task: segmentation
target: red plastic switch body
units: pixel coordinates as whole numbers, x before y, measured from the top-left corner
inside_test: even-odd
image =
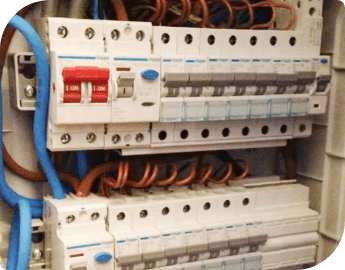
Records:
[[[64,68],[63,72],[62,72],[64,83],[64,95],[63,102],[66,103],[80,103],[81,101],[81,82],[77,77],[74,68]]]
[[[81,82],[89,82],[92,84],[91,103],[106,103],[108,100],[108,83],[110,75],[110,71],[106,68],[90,67],[65,67],[62,72],[64,83],[64,96],[63,103],[81,103]]]

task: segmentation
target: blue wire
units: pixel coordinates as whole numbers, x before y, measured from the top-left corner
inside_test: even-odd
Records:
[[[29,264],[30,260],[31,240],[31,213],[30,206],[27,200],[20,200],[16,206],[13,213],[12,218],[12,225],[10,235],[10,243],[7,258],[7,270],[24,270],[28,269]]]
[[[94,20],[98,20],[99,18],[99,0],[93,0],[93,18]]]
[[[38,159],[47,178],[54,196],[57,199],[63,199],[65,196],[61,182],[50,158],[48,151],[46,147],[47,143],[47,119],[50,89],[50,79],[49,64],[42,41],[33,27],[24,19],[17,15],[14,15],[8,24],[20,31],[26,38],[34,54],[36,61],[36,66],[38,81],[38,86],[36,108],[34,119],[34,143]]]
[[[73,173],[80,179],[84,178],[84,176],[88,173],[89,169],[89,160],[88,155],[86,151],[77,151],[75,154],[75,161],[73,165]]]
[[[32,215],[34,218],[38,218],[42,216],[43,212],[43,200],[32,199],[26,198],[18,194],[11,189],[8,185],[6,181],[4,170],[3,155],[3,140],[2,131],[3,125],[2,102],[2,95],[1,80],[0,83],[0,137],[0,195],[7,204],[13,209],[17,203],[21,200],[26,200],[29,204],[31,208]]]

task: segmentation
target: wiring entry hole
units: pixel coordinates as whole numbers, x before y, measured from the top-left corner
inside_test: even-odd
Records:
[[[181,139],[187,139],[189,135],[189,134],[188,130],[185,130],[181,131],[180,135]]]

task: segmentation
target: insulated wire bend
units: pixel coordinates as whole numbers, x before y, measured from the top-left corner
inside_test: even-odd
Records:
[[[46,128],[50,89],[49,82],[50,84],[49,64],[42,41],[34,29],[26,20],[16,14],[10,21],[9,25],[20,31],[26,38],[35,56],[38,81],[38,87],[36,109],[34,117],[34,139],[35,149],[37,153],[38,159],[47,178],[54,196],[57,199],[63,199],[65,196],[62,185],[50,157],[46,147],[47,141],[46,132]]]
[[[19,201],[16,205],[12,217],[12,225],[10,235],[10,242],[7,259],[7,270],[23,270],[28,269],[29,264],[30,260],[31,240],[31,210],[28,201],[24,199]]]

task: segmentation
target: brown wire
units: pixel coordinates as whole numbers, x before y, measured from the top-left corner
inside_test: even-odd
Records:
[[[24,168],[13,160],[13,159],[8,152],[5,146],[3,148],[3,154],[4,162],[7,168],[14,172],[19,176],[25,179],[26,180],[33,182],[46,182],[46,178],[44,174],[40,172],[33,172],[28,170]]]
[[[107,172],[109,172],[115,170],[117,164],[113,162],[109,162],[107,163],[101,164],[95,167],[89,171],[80,184],[75,194],[79,197],[86,197],[90,194],[91,190],[92,187],[96,179],[103,174]]]
[[[111,195],[110,190],[107,188],[106,177],[102,177],[100,183],[99,188],[99,192],[101,195],[101,196],[109,198]]]
[[[156,185],[161,187],[164,186],[168,186],[172,184],[173,184],[176,179],[178,175],[178,167],[175,165],[173,165],[172,170],[171,176],[165,179],[163,179],[159,181],[156,182]]]
[[[214,170],[214,169],[213,165],[209,164],[206,168],[202,168],[206,171],[205,172],[201,178],[199,179],[198,179],[197,183],[200,184],[204,184],[209,181],[209,179],[211,176]]]
[[[115,189],[122,188],[123,186],[126,182],[128,177],[129,169],[129,162],[127,161],[125,162],[120,162],[118,166],[118,175],[116,181],[114,178],[110,177],[102,177],[99,190],[102,196],[108,197],[109,198],[111,196],[110,189]]]
[[[190,0],[180,0],[180,1],[182,5],[182,9],[180,17],[177,18],[166,24],[168,26],[173,26],[182,25],[187,21],[190,16],[192,12],[192,4]],[[172,3],[171,3],[170,7],[174,4]]]
[[[30,171],[24,168],[14,161],[7,151],[7,150],[4,146],[3,150],[4,162],[7,168],[9,169],[17,175],[21,177],[26,180],[33,182],[46,182],[47,180],[45,176],[41,171],[35,172]],[[73,190],[76,191],[80,183],[79,179],[74,176],[71,174],[60,171],[58,173],[60,178],[66,183],[72,186]]]
[[[123,188],[126,184],[128,179],[129,173],[129,163],[127,160],[124,164],[123,173],[122,182],[121,180],[120,188]]]
[[[247,23],[242,25],[239,24],[237,20],[236,28],[238,29],[242,29],[249,28],[254,24],[254,12],[251,3],[247,0],[237,0],[245,4],[248,7],[242,6],[238,6],[232,5],[233,10],[238,11],[240,11],[248,9],[249,19]],[[235,0],[227,0],[230,1],[230,5],[233,1],[237,1]]]
[[[198,27],[206,27],[210,25],[210,14],[208,5],[206,1],[207,0],[197,0],[197,1],[201,8],[202,14],[202,21],[197,24]],[[195,4],[197,2],[194,2],[194,6]]]
[[[60,171],[59,170],[58,174],[62,181],[70,185],[73,189],[75,191],[77,190],[80,184],[80,180],[71,174],[69,173],[67,173]]]
[[[196,166],[192,163],[191,162],[190,169],[190,174],[182,180],[178,181],[175,182],[175,185],[179,187],[192,184],[192,183],[196,176]]]
[[[145,182],[144,187],[147,188],[151,186],[152,186],[152,185],[155,181],[158,175],[159,168],[158,165],[154,164],[156,165],[153,165],[153,171],[149,179]]]
[[[243,173],[237,176],[232,176],[230,180],[236,180],[234,181],[241,180],[242,180],[246,178],[249,173],[250,169],[249,164],[243,160],[237,159],[239,160],[235,160],[234,163],[243,163],[244,165]]]
[[[233,171],[233,167],[231,163],[227,164],[227,170],[221,179],[215,179],[211,177],[209,180],[210,181],[213,183],[220,185],[226,184],[228,182],[232,175]]]
[[[146,163],[146,164],[143,176],[141,180],[139,181],[128,180],[127,182],[127,186],[134,188],[140,188],[144,187],[146,182],[147,182],[151,169],[151,165],[150,163]]]
[[[156,20],[155,19],[154,23],[158,24],[162,23],[161,22],[165,17],[167,13],[168,9],[168,4],[167,0],[160,0],[161,2],[161,9],[160,14]]]
[[[153,23],[160,17],[162,9],[162,1],[160,0],[156,0],[155,12],[148,20],[148,22],[152,22]]]
[[[127,21],[129,20],[127,11],[123,0],[112,0],[113,5],[116,13],[117,19],[117,20],[122,21]]]
[[[280,28],[276,28],[274,29],[281,30],[287,30],[291,29],[294,25],[297,19],[297,15],[295,9],[291,6],[287,4],[282,3],[278,3],[271,1],[274,5],[276,8],[280,8],[289,10],[291,17],[290,15],[290,20],[285,27]]]
[[[277,10],[274,5],[273,2],[268,1],[264,1],[252,5],[253,8],[264,7],[271,7],[272,11],[272,17],[270,21],[266,23],[258,24],[251,27],[250,29],[261,29],[268,28],[276,21],[277,17]]]
[[[232,7],[228,1],[226,0],[215,0],[211,2],[219,2],[223,4],[224,6],[228,11],[228,21],[226,25],[214,26],[213,27],[216,28],[230,28],[234,21],[235,20],[234,11]],[[209,23],[209,27],[212,27],[211,25],[211,23]]]

